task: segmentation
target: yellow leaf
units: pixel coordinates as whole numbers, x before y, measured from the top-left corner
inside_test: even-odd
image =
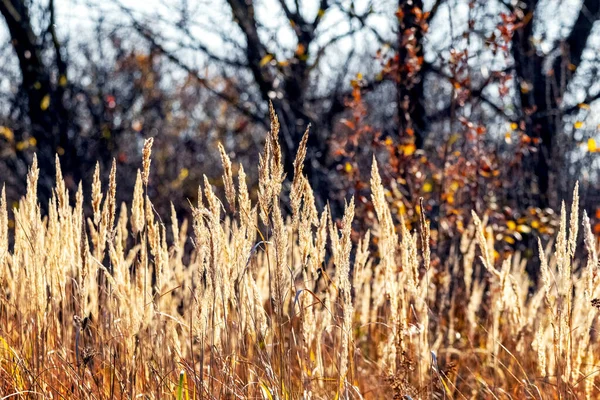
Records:
[[[460,134],[456,133],[453,133],[448,140],[448,145],[451,146],[455,143],[457,142],[460,137]]]
[[[344,170],[348,173],[352,172],[353,168],[351,164],[348,162],[346,162],[344,168]]]
[[[425,182],[422,187],[424,192],[427,193],[428,193],[432,192],[433,188],[433,186],[431,182]]]
[[[262,67],[263,67],[271,61],[274,57],[272,54],[266,54],[260,61],[259,66]]]
[[[397,206],[398,210],[398,214],[401,215],[405,215],[406,213],[406,207],[402,202],[398,202],[400,203]]]
[[[517,231],[521,233],[525,233],[526,234],[531,232],[531,228],[529,226],[522,224],[517,226]]]
[[[518,124],[516,122],[512,122],[510,126],[512,130],[514,130],[518,129]]]
[[[408,144],[400,146],[405,156],[409,156],[415,153],[416,149],[416,148],[415,144],[411,143]]]
[[[179,179],[182,180],[188,177],[189,173],[189,170],[186,168],[182,168],[180,171],[179,175]]]
[[[63,87],[65,87],[67,84],[67,78],[64,74],[60,76],[59,81],[59,85]]]
[[[507,227],[510,231],[514,231],[515,230],[517,226],[515,222],[511,220],[510,220],[506,222]]]
[[[595,139],[591,138],[589,138],[587,142],[588,151],[591,152],[595,152],[597,151],[597,147]]]
[[[25,141],[20,141],[16,143],[16,147],[17,151],[22,151],[28,147],[29,147],[29,143]]]
[[[12,142],[14,139],[14,135],[13,131],[9,128],[4,126],[0,126],[0,136],[2,136],[6,138],[9,142]]]
[[[590,105],[585,103],[581,103],[577,106],[581,109],[589,110],[590,109]]]
[[[574,128],[577,129],[579,129],[583,127],[584,123],[581,121],[576,121],[574,124]]]
[[[44,111],[48,109],[50,105],[50,95],[48,94],[46,94],[42,99],[40,103],[40,107],[42,111]]]
[[[324,16],[325,12],[325,10],[323,9],[319,9],[317,14],[319,18],[322,18]]]

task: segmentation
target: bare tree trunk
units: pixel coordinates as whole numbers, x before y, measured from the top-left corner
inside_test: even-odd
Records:
[[[424,70],[424,56],[422,42],[427,24],[427,19],[424,15],[422,0],[398,0],[398,24],[397,41],[398,51],[396,87],[397,114],[398,120],[398,133],[401,138],[409,139],[414,135],[414,142],[417,148],[422,148],[426,127],[426,116],[423,102]]]

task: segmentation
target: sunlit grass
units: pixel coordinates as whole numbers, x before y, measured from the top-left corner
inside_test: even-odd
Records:
[[[95,175],[88,217],[81,186],[71,202],[58,166],[56,189],[45,216],[41,214],[36,188],[38,172],[35,160],[29,173],[27,194],[9,214],[4,191],[0,205],[0,394],[15,398],[117,399],[122,398],[256,398],[279,399],[308,398],[513,398],[596,398],[600,392],[595,385],[600,355],[596,331],[599,284],[596,243],[586,214],[580,222],[577,187],[569,215],[563,206],[559,231],[552,249],[540,242],[540,284],[533,284],[518,253],[501,260],[494,251],[493,235],[484,217],[475,214],[460,243],[440,265],[430,264],[429,231],[426,215],[412,233],[402,224],[397,232],[375,160],[372,166],[371,190],[377,223],[353,242],[354,201],[348,198],[342,220],[335,224],[327,208],[318,211],[302,166],[306,149],[306,135],[300,146],[287,204],[281,203],[284,178],[276,116],[272,113],[272,128],[259,162],[258,203],[251,203],[242,167],[235,180],[228,155],[221,148],[227,208],[205,180],[199,189],[199,202],[191,206],[193,220],[180,222],[174,210],[171,216],[158,216],[147,193],[152,142],[147,142],[131,205],[116,205],[116,171],[113,165],[106,193],[101,188],[99,170]],[[585,252],[577,252],[579,226],[583,229]],[[190,255],[186,253],[186,243],[194,244]]]

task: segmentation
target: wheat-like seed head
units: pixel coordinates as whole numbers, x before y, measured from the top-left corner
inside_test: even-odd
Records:
[[[29,213],[29,217],[32,222],[35,217],[35,210],[37,206],[37,186],[39,178],[39,171],[37,159],[37,155],[34,155],[32,164],[28,173],[27,178],[27,191],[26,193],[25,204]]]
[[[273,198],[273,186],[271,183],[271,166],[272,162],[271,149],[271,140],[270,136],[267,136],[264,147],[263,154],[259,155],[259,168],[258,197],[260,209],[260,216],[262,221],[265,225],[269,225],[269,215],[271,207],[271,203]]]
[[[342,324],[342,340],[340,350],[340,379],[339,386],[342,390],[348,371],[348,359],[352,356],[352,351],[349,346],[352,333],[352,320],[354,312],[351,296],[350,271],[350,256],[352,245],[351,239],[352,225],[355,208],[353,197],[346,206],[344,215],[342,222],[341,237],[334,252],[337,252],[334,256],[337,268],[338,284],[341,291],[343,319]],[[337,232],[333,232],[332,236],[338,237]]]
[[[132,202],[131,213],[131,224],[134,235],[136,235],[143,230],[144,226],[145,219],[144,214],[144,201],[143,186],[143,182],[140,169],[138,169],[137,173]]]
[[[289,280],[288,281],[289,272],[287,259],[288,247],[288,238],[278,199],[274,199],[273,204],[272,224],[273,228],[273,239],[275,250],[274,280],[273,287],[275,306],[278,313],[282,314],[284,302]]]
[[[95,168],[92,185],[92,198],[93,220],[94,224],[97,226],[99,225],[101,217],[101,212],[100,208],[102,201],[102,193],[100,177],[100,167],[97,161]]]
[[[566,206],[564,201],[561,201],[561,207],[559,229],[556,240],[555,247],[555,253],[557,261],[559,286],[560,285],[559,289],[562,294],[564,287],[564,281],[566,271],[569,269],[564,267],[567,262],[568,249],[567,234],[567,223]]]
[[[591,300],[591,297],[594,295],[597,278],[596,279],[599,263],[598,254],[596,246],[596,238],[592,231],[590,220],[586,212],[584,211],[583,221],[584,235],[584,242],[588,255],[587,262],[584,275],[585,279],[585,294],[586,300]]]
[[[144,186],[148,186],[150,166],[151,162],[151,154],[154,138],[150,137],[150,138],[146,139],[144,143],[142,155],[142,178]]]
[[[175,252],[177,253],[180,251],[180,247],[179,243],[180,237],[179,224],[175,207],[173,203],[172,202],[170,203],[171,207],[171,229],[173,237],[173,243]]]
[[[238,171],[238,202],[240,210],[239,211],[241,225],[246,230],[250,229],[250,222],[252,206],[250,199],[247,185],[246,180],[246,176],[245,171],[242,164]]]
[[[477,242],[479,246],[482,256],[480,257],[486,269],[492,273],[497,277],[500,277],[500,273],[494,266],[494,259],[491,253],[490,248],[487,241],[485,236],[484,227],[480,219],[474,211],[472,211],[472,216],[474,224],[476,231]]]
[[[112,241],[113,232],[116,215],[116,161],[114,158],[113,160],[109,177],[109,184],[107,198],[108,222],[108,231]]]
[[[577,243],[578,230],[579,226],[579,182],[576,182],[575,187],[573,193],[573,198],[571,208],[570,223],[569,227],[568,250],[568,255],[571,260],[574,257]]]
[[[235,190],[233,179],[232,167],[230,159],[221,143],[219,143],[218,146],[224,171],[223,178],[225,193],[226,198],[231,210],[235,211],[235,199],[236,195]]]
[[[300,205],[303,192],[305,186],[303,180],[303,166],[306,153],[310,125],[308,126],[304,134],[300,143],[294,163],[294,176],[290,193],[290,204],[292,211],[292,227],[297,228],[299,217]]]
[[[279,140],[280,123],[273,107],[273,105],[270,101],[269,105],[271,125],[271,129],[269,133],[271,152],[270,175],[270,183],[272,187],[271,191],[274,196],[279,196],[282,184],[285,178],[282,153]]]
[[[66,207],[68,207],[68,195],[63,177],[59,158],[57,153],[55,157],[56,179],[56,187],[55,191],[58,201],[58,207],[61,213],[63,213],[66,211]]]

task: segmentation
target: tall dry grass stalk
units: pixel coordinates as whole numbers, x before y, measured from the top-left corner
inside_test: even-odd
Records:
[[[90,206],[86,207],[81,186],[73,198],[67,190],[57,161],[56,189],[43,216],[37,198],[38,165],[35,157],[27,179],[27,193],[10,212],[4,188],[0,197],[0,395],[14,398],[125,399],[162,399],[177,395],[198,399],[237,398],[295,399],[368,398],[426,399],[431,398],[598,398],[597,361],[600,357],[597,332],[600,291],[597,243],[588,216],[583,214],[583,251],[577,251],[580,219],[577,186],[569,216],[563,205],[559,232],[553,245],[539,242],[539,279],[537,284],[524,271],[526,261],[518,253],[503,259],[494,252],[494,235],[485,218],[475,215],[447,261],[431,263],[430,227],[421,203],[419,230],[409,231],[403,215],[392,215],[376,161],[372,163],[371,186],[376,222],[367,232],[353,232],[354,200],[348,200],[342,220],[335,223],[328,208],[318,211],[312,190],[302,169],[309,134],[307,130],[300,144],[287,205],[282,203],[284,174],[278,135],[280,125],[271,106],[271,129],[259,162],[258,203],[251,202],[244,169],[239,165],[236,188],[232,162],[220,145],[228,214],[206,178],[199,187],[197,204],[192,206],[191,221],[180,221],[173,206],[169,220],[157,216],[148,193],[152,140],[146,142],[130,206],[116,204],[116,163],[110,171],[108,188],[103,193],[98,166],[94,173]]]

